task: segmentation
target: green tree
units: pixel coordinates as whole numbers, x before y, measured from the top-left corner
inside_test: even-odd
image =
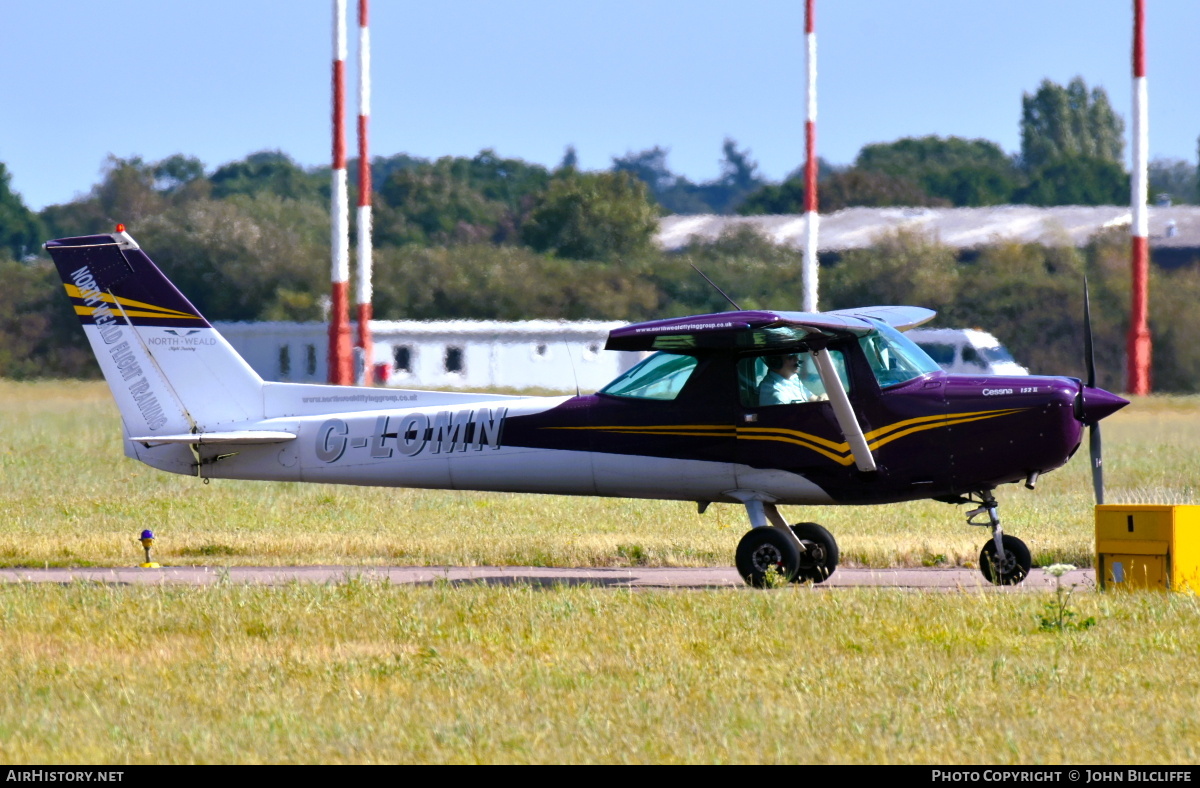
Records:
[[[804,165],[802,164],[789,174],[781,183],[763,185],[746,197],[738,206],[737,213],[741,215],[788,214],[804,213]],[[818,157],[817,164],[819,190],[834,176],[846,173],[849,168],[832,165],[822,157]],[[830,210],[821,196],[819,209],[823,211]]]
[[[493,149],[485,149],[471,159],[460,158],[439,160],[436,166],[445,170],[477,191],[485,198],[503,204],[513,216],[519,216],[529,210],[536,196],[546,189],[550,180],[550,173],[545,167],[518,159],[500,157]]]
[[[1122,158],[1124,122],[1114,111],[1103,88],[1097,87],[1089,91],[1082,77],[1076,77],[1065,87],[1044,79],[1036,93],[1023,95],[1021,128],[1022,148],[1021,154],[1024,167],[1031,172],[1060,159],[1078,157],[1092,158],[1119,164]]]
[[[101,181],[92,188],[88,196],[63,205],[48,206],[40,215],[50,236],[61,237],[111,232],[116,222],[135,227],[148,217],[158,215],[172,207],[208,197],[213,187],[203,175],[203,164],[197,159],[179,153],[157,162],[146,162],[140,156],[123,159],[110,155],[105,162]]]
[[[495,238],[504,210],[504,205],[487,198],[462,178],[456,177],[446,168],[424,167],[395,171],[377,191],[385,204],[378,206],[375,219],[375,237],[380,244],[402,244],[415,243],[420,245],[486,241]]]
[[[713,207],[706,202],[699,192],[699,187],[687,179],[672,172],[666,162],[668,150],[658,146],[638,152],[629,152],[623,157],[613,157],[612,171],[629,173],[646,184],[652,196],[668,214],[697,214],[714,212]]]
[[[11,190],[11,176],[5,164],[0,161],[0,249],[6,249],[14,258],[19,259],[38,253],[41,244],[44,240],[45,230],[38,216],[28,209],[20,195]]]
[[[955,302],[959,296],[960,273],[954,250],[922,232],[901,229],[884,233],[869,248],[848,250],[823,277],[825,309],[833,309],[892,304],[913,304],[941,311]]]
[[[555,178],[521,230],[523,240],[536,250],[578,260],[611,260],[641,255],[651,251],[651,239],[657,228],[657,213],[644,184],[628,173],[579,173],[569,177]]]
[[[556,171],[562,171],[569,170],[573,171],[579,169],[579,161],[577,151],[574,145],[568,145],[561,160],[555,169]]]
[[[981,139],[969,140],[957,137],[928,136],[920,138],[905,138],[895,142],[867,145],[859,153],[854,166],[859,170],[882,173],[917,183],[932,197],[945,199],[958,206],[994,205],[1008,203],[1018,182],[1018,174],[1012,159],[995,143]]]
[[[1194,340],[1200,330],[1200,315],[1194,307],[1200,298],[1200,268],[1193,266],[1167,271],[1151,268],[1150,296],[1151,302],[1149,313],[1153,340],[1152,375],[1154,390],[1158,392],[1194,393],[1200,389],[1200,344]],[[1127,313],[1127,301],[1121,314]]]
[[[1127,203],[1130,193],[1130,178],[1118,164],[1102,159],[1075,156],[1060,158],[1038,168],[1031,173],[1029,185],[1015,194],[1016,202],[1041,206],[1064,205],[1113,205]]]
[[[379,250],[375,290],[375,313],[382,319],[435,319],[458,318],[513,320],[544,318],[551,319],[593,319],[599,316],[630,320],[645,319],[654,315],[655,290],[636,269],[594,261],[577,261],[538,254],[526,247],[483,244],[462,244],[442,247],[386,247]]]
[[[504,242],[517,236],[521,225],[550,180],[550,172],[544,167],[518,159],[502,158],[489,148],[474,157],[444,157],[433,163],[418,163],[394,170],[377,190],[384,204],[377,207],[376,227],[378,239],[384,243],[472,243],[482,241]]]
[[[1035,374],[1082,374],[1082,304],[1084,257],[1071,245],[1051,247],[1013,242],[999,242],[983,248],[974,263],[961,267],[959,298],[946,309],[940,320],[945,325],[982,326],[993,333]],[[1098,357],[1103,331],[1097,322]],[[1093,316],[1099,316],[1097,307],[1103,300],[1094,300]],[[1102,299],[1098,285],[1093,294],[1095,299]]]
[[[70,302],[65,296],[62,283],[53,264],[45,258],[27,263],[16,262],[8,258],[5,250],[0,250],[0,278],[5,284],[0,291],[0,377],[15,379],[54,377],[96,377],[99,371]]]
[[[1148,165],[1148,184],[1149,198],[1153,201],[1164,195],[1175,204],[1194,204],[1197,200],[1197,168],[1186,160],[1170,158],[1155,158]]]
[[[371,159],[371,167],[372,183],[376,189],[388,179],[394,172],[431,166],[429,160],[402,153],[386,157],[378,156]],[[358,184],[358,172],[357,159],[351,159],[347,165],[350,183],[356,188]]]
[[[941,207],[950,205],[950,200],[932,196],[913,180],[880,172],[852,168],[834,173],[819,185],[819,209],[823,214],[851,207],[909,207],[920,206]],[[748,197],[737,210],[744,215],[802,213],[804,204],[804,187],[802,178],[793,178],[781,184],[764,186]]]
[[[778,184],[766,184],[748,196],[738,207],[738,215],[774,215],[797,214],[804,212],[804,204],[805,189],[803,177],[795,177]],[[828,211],[827,206],[822,205],[818,208]]]
[[[203,178],[205,169],[203,163],[197,158],[180,154],[174,154],[154,164],[152,170],[155,180],[155,187],[158,192],[176,193]]]
[[[222,200],[204,199],[177,206],[145,219],[136,230],[138,241],[205,316],[211,320],[320,319],[320,298],[328,291],[329,241],[329,213],[325,206],[312,202],[284,199],[268,192],[252,196],[241,194]]]
[[[666,164],[667,150],[659,146],[613,159],[612,171],[629,173],[646,184],[654,198],[667,213],[684,214],[713,213],[727,214],[734,212],[746,197],[764,187],[765,181],[757,172],[757,163],[751,160],[749,150],[739,150],[734,139],[726,138],[722,144],[721,175],[712,181],[696,184],[672,172]]]
[[[872,207],[926,206],[935,207],[949,206],[948,200],[930,195],[917,183],[907,178],[853,168],[833,175],[821,186],[820,199],[821,210],[831,212],[854,206]]]
[[[254,195],[266,192],[288,199],[328,203],[331,187],[326,171],[315,170],[309,171],[299,165],[288,155],[280,151],[261,151],[249,155],[243,160],[231,162],[220,167],[210,177],[213,196],[220,199],[236,195]]]
[[[763,186],[765,182],[757,172],[757,163],[749,158],[750,150],[739,150],[735,141],[731,138],[726,138],[722,145],[721,176],[714,181],[701,184],[696,190],[697,195],[710,206],[713,212],[727,214],[736,211],[739,205],[751,194]]]
[[[801,291],[802,250],[777,244],[749,224],[729,226],[716,240],[695,242],[677,254],[665,255],[655,264],[649,274],[658,292],[660,301],[656,316],[681,315],[724,311],[731,308],[729,302],[692,269],[693,265],[709,277],[743,309],[798,309]]]

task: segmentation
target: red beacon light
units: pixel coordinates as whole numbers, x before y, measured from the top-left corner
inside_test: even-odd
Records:
[[[116,226],[116,233],[124,233],[127,229],[123,223],[118,223]]]

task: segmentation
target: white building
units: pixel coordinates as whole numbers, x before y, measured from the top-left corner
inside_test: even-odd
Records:
[[[602,350],[610,330],[626,324],[619,321],[407,321],[379,321],[372,321],[377,385],[428,388],[537,388],[568,392],[597,390],[637,363],[645,354]],[[299,382],[323,382],[327,381],[328,324],[274,322],[240,323],[223,322],[213,325],[265,380]],[[352,337],[358,328],[352,323]]]

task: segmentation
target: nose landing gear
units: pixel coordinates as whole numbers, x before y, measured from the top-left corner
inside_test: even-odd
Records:
[[[985,527],[990,526],[994,537],[983,546],[980,555],[980,569],[985,579],[996,585],[1015,585],[1021,583],[1027,576],[1032,566],[1031,552],[1022,540],[1002,532],[1000,520],[997,514],[998,505],[990,490],[984,490],[977,494],[979,506],[966,514],[968,525]],[[986,520],[979,519],[986,514]]]

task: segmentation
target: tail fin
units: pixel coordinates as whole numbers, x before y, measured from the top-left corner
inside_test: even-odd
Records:
[[[116,400],[128,437],[206,432],[263,418],[263,381],[163,274],[129,235],[119,228],[118,233],[51,240],[45,246],[56,265],[104,375]],[[169,464],[188,463],[187,473],[194,473],[190,450],[180,445],[181,455]],[[162,465],[167,459],[159,453],[151,464],[169,470],[180,470]]]

